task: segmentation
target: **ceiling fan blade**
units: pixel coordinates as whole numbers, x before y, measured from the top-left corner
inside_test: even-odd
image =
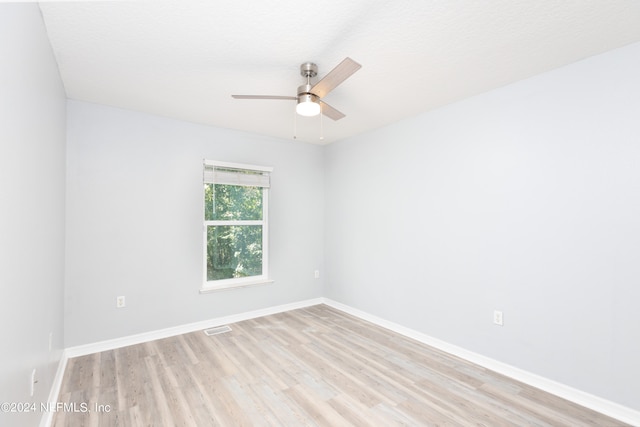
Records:
[[[320,101],[321,108],[322,114],[336,121],[341,119],[345,117],[345,114],[332,107],[328,104],[322,101]]]
[[[347,57],[311,88],[311,92],[321,98],[327,95],[331,91],[354,73],[361,68],[361,65],[351,59],[352,58]]]
[[[287,96],[281,96],[261,95],[230,95],[235,99],[263,99],[284,100],[297,100],[297,97]]]

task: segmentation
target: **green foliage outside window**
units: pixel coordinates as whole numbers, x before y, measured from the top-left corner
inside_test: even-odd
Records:
[[[258,276],[262,274],[262,225],[253,225],[238,223],[231,225],[207,225],[207,281],[225,279]],[[205,184],[205,221],[261,221],[263,213],[262,198],[263,188],[255,187],[215,184]]]

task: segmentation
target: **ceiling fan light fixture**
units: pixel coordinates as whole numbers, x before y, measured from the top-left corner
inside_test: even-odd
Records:
[[[312,94],[306,93],[298,96],[298,102],[296,106],[296,110],[297,114],[304,116],[311,117],[320,114],[321,108],[318,97]]]

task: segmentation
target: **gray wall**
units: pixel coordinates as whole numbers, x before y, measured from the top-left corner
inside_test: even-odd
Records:
[[[322,296],[322,279],[314,279],[314,270],[323,268],[323,154],[322,147],[187,123],[83,102],[68,101],[67,248],[66,271],[65,345],[75,346]],[[276,283],[199,295],[202,278],[202,217],[202,159],[273,166],[269,211],[270,229],[270,275]],[[122,309],[115,308],[118,295],[125,295],[127,306]]]
[[[326,231],[327,297],[467,349],[636,409],[640,409],[640,283],[640,44],[635,44],[514,84],[327,147],[326,154]],[[493,309],[504,310],[504,327],[492,325]]]
[[[63,299],[65,171],[65,94],[43,25],[38,6],[34,4],[6,4],[0,4],[0,261],[0,333],[2,337],[0,348],[0,402],[37,402],[46,401],[60,356],[63,340]],[[23,426],[37,425],[41,412],[18,414],[0,413],[0,425]],[[33,368],[37,369],[37,383],[33,399],[29,394],[30,376]],[[53,335],[53,350],[49,351],[49,333]]]

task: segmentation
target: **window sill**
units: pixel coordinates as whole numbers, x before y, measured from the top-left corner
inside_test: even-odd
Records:
[[[268,279],[255,279],[257,280],[244,282],[228,283],[219,285],[207,286],[203,286],[198,293],[202,294],[232,289],[244,287],[249,287],[261,285],[274,283],[274,280]]]

